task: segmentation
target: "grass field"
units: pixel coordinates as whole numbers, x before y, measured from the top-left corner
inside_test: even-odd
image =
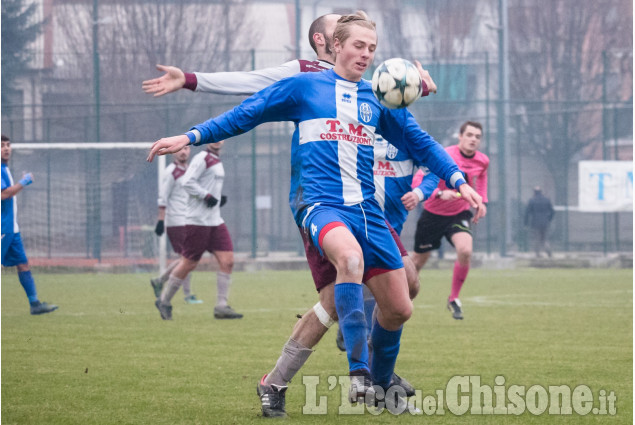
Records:
[[[237,321],[214,321],[212,312],[215,296],[214,274],[194,273],[193,290],[205,304],[185,305],[179,292],[174,301],[174,321],[159,320],[147,274],[35,274],[41,299],[59,304],[60,311],[39,317],[30,316],[23,291],[13,270],[2,273],[2,424],[234,424],[263,423],[255,386],[260,377],[271,369],[299,314],[317,302],[308,272],[277,272],[235,273],[230,303],[246,317]],[[423,270],[421,295],[415,300],[415,314],[405,327],[397,370],[426,396],[444,389],[454,375],[477,375],[492,388],[495,376],[505,376],[504,386],[589,386],[596,398],[600,390],[616,394],[617,415],[530,415],[453,415],[446,407],[444,416],[380,415],[338,415],[340,387],[329,390],[328,375],[347,375],[346,357],[335,348],[333,329],[316,348],[300,375],[319,375],[318,396],[326,396],[328,415],[302,415],[306,394],[301,376],[296,376],[287,393],[288,423],[398,423],[469,424],[594,423],[629,424],[633,422],[633,270],[565,269],[475,270],[471,272],[462,294],[465,321],[454,321],[445,307],[451,271],[447,270]]]

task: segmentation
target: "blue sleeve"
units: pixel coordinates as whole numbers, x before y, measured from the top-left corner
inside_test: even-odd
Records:
[[[299,114],[297,109],[302,91],[297,89],[302,86],[294,76],[277,82],[246,99],[241,104],[226,112],[201,124],[195,125],[191,130],[197,129],[201,135],[200,140],[193,144],[198,145],[217,142],[235,136],[242,134],[265,122],[280,121],[297,121]]]
[[[407,152],[417,165],[428,167],[432,173],[444,179],[448,187],[457,189],[466,180],[455,173],[461,173],[458,166],[441,145],[437,142],[426,132],[422,130],[412,115],[406,108],[393,110],[382,108],[379,123],[383,137],[400,150]]]
[[[424,196],[424,200],[429,199],[432,194],[437,187],[440,180],[438,176],[431,172],[426,174],[417,188],[421,190]]]

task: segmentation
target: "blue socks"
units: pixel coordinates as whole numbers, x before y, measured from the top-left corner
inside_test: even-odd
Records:
[[[371,337],[373,349],[373,353],[371,365],[371,375],[374,384],[380,386],[385,389],[390,385],[396,361],[400,346],[400,342],[403,326],[395,331],[390,331],[381,327],[376,319],[372,328]]]
[[[36,289],[35,283],[30,270],[28,271],[18,272],[19,280],[26,293],[28,299],[30,304],[36,304],[39,302]]]
[[[368,350],[366,322],[364,312],[364,302],[362,288],[362,284],[352,283],[337,283],[334,288],[334,294],[335,304],[339,319],[339,325],[343,335],[349,363],[349,371],[351,372],[362,369],[368,370]]]

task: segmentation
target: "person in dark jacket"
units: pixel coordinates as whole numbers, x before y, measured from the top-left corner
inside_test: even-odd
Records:
[[[534,194],[528,203],[525,215],[525,225],[530,227],[531,231],[536,257],[540,257],[540,253],[543,249],[550,258],[552,255],[551,249],[547,237],[547,232],[554,215],[554,209],[551,202],[543,193],[541,187],[534,187]]]

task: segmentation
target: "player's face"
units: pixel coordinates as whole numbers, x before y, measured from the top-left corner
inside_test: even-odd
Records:
[[[342,44],[337,38],[334,42],[334,47],[337,55],[336,60],[335,71],[342,77],[351,81],[360,81],[364,73],[373,62],[377,41],[377,36],[375,31],[358,25],[352,25],[349,36]]]
[[[333,42],[333,35],[335,28],[337,24],[337,20],[342,16],[340,15],[330,15],[325,18],[325,31],[323,35],[325,44],[325,52],[332,60],[334,63],[335,57]]]
[[[10,141],[2,141],[1,144],[1,159],[3,163],[8,163],[9,160],[12,152],[11,145]]]
[[[462,153],[468,156],[472,156],[479,148],[481,143],[482,134],[481,130],[475,127],[468,125],[463,133],[459,135],[459,148]]]
[[[185,164],[187,161],[189,157],[190,153],[190,146],[186,146],[181,149],[181,150],[174,154],[174,157],[177,163],[181,164]]]

